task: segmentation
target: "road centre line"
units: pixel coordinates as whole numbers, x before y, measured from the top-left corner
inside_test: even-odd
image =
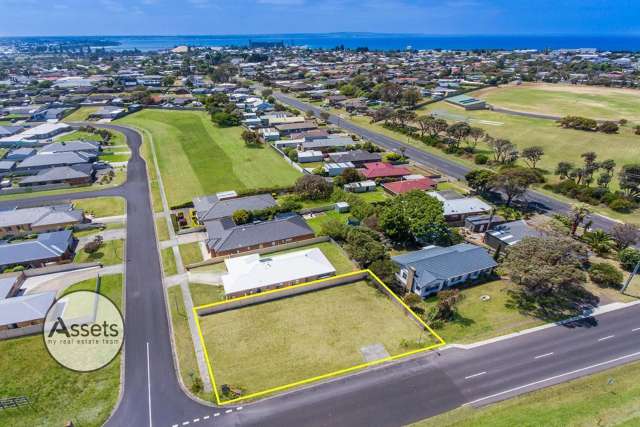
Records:
[[[150,360],[149,343],[147,340],[146,344],[147,356],[147,371],[148,393],[148,399],[149,421],[149,426],[152,427],[152,416],[151,395],[150,373]]]
[[[487,373],[488,372],[485,371],[481,372],[468,376],[465,377],[465,379],[469,379],[477,377],[483,375]]]
[[[534,357],[534,359],[537,359],[546,357],[550,356],[554,354],[553,352],[550,352],[545,354],[539,355]]]
[[[490,399],[529,387],[571,375],[602,366],[620,361],[638,356],[640,356],[640,352],[636,352],[588,366],[575,370],[550,377],[513,388],[468,402],[462,405],[463,406],[473,405],[484,400]]]
[[[602,341],[612,338],[616,337],[614,336],[616,335],[611,335],[598,339],[599,342]]]
[[[632,329],[632,332],[635,332],[640,331],[640,327],[638,328]]]

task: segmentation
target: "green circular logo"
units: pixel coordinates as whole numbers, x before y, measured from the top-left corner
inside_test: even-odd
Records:
[[[49,310],[46,316],[43,331],[43,337],[46,348],[52,357],[63,366],[74,371],[87,372],[99,369],[109,364],[118,354],[124,342],[124,320],[118,308],[110,299],[95,292],[85,291],[77,291],[68,294],[57,300]]]

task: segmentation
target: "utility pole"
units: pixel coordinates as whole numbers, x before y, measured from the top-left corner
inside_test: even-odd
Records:
[[[626,281],[621,290],[622,293],[626,293],[625,292],[633,278],[637,274],[640,269],[640,261],[638,261],[634,269]]]

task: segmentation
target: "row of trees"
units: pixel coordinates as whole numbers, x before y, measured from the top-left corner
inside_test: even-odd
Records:
[[[224,93],[215,93],[205,97],[204,105],[211,117],[212,121],[221,127],[231,127],[240,125],[242,117],[236,110],[235,106]]]
[[[560,127],[586,131],[601,132],[609,134],[613,134],[618,132],[619,128],[618,123],[611,121],[604,121],[599,123],[593,119],[576,116],[566,116],[558,121]]]
[[[485,194],[491,191],[498,191],[504,194],[506,198],[506,206],[509,207],[514,200],[525,194],[528,189],[532,184],[542,182],[544,179],[538,171],[517,166],[502,167],[498,172],[485,169],[478,169],[470,171],[465,177],[467,184],[479,194]]]

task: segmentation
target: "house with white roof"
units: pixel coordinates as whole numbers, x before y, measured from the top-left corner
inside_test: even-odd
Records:
[[[335,275],[336,270],[318,247],[274,256],[263,256],[255,254],[225,259],[228,274],[221,276],[226,297],[236,297],[314,280]]]
[[[427,195],[433,197],[442,202],[443,206],[445,220],[451,225],[458,226],[463,226],[466,217],[483,214],[491,212],[492,208],[489,204],[476,197],[466,197],[459,194],[454,191],[448,190],[446,191],[437,191],[427,192]]]

